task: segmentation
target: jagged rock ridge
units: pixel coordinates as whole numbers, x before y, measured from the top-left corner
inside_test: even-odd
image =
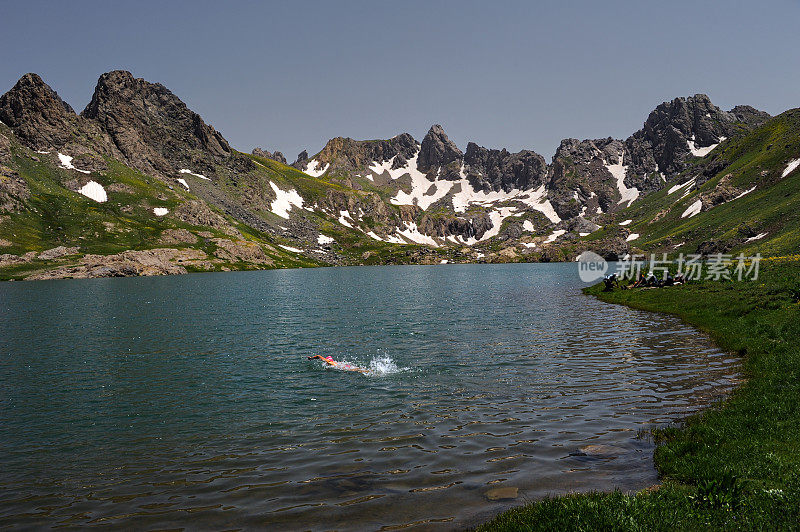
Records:
[[[475,189],[487,191],[509,191],[514,189],[525,190],[539,187],[544,184],[547,173],[547,165],[544,157],[533,151],[525,150],[515,153],[509,153],[505,148],[501,150],[484,148],[470,141],[463,159],[467,178]]]
[[[258,156],[269,159],[274,160],[283,164],[287,164],[287,161],[283,153],[279,151],[271,152],[267,150],[257,147],[252,150],[252,154]]]
[[[147,173],[155,172],[165,174],[184,167],[201,164],[206,167],[231,155],[231,149],[226,140],[212,127],[206,124],[199,115],[192,111],[163,85],[135,78],[127,71],[114,71],[101,75],[91,100],[81,115],[98,123],[109,136],[115,147],[132,166]]]
[[[323,164],[330,164],[331,170],[335,172],[349,172],[361,169],[375,161],[386,161],[394,159],[394,168],[401,168],[413,157],[419,149],[419,145],[409,133],[403,133],[387,140],[380,140],[358,141],[350,138],[338,137],[331,139],[314,159]]]
[[[640,196],[659,189],[686,167],[686,161],[731,136],[760,124],[770,116],[745,105],[723,112],[703,94],[662,103],[648,117],[642,129],[624,140],[610,138],[589,140],[564,139],[549,164],[537,152],[486,148],[470,142],[463,153],[438,124],[432,126],[420,144],[407,132],[388,139],[362,141],[344,137],[333,138],[312,158],[304,150],[292,165],[345,188],[342,192],[329,191],[315,203],[340,224],[358,225],[360,215],[377,224],[370,233],[393,243],[421,236],[420,244],[437,237],[437,242],[472,243],[491,236],[518,238],[528,233],[540,236],[546,231],[592,232],[602,216],[623,208]],[[238,205],[212,186],[193,190],[252,226],[262,227],[256,211],[268,211],[278,192],[274,183],[248,181],[247,175],[255,166],[250,159],[233,151],[223,136],[162,85],[135,78],[129,72],[113,71],[100,77],[91,100],[80,116],[35,74],[26,75],[0,99],[0,117],[24,143],[37,150],[61,149],[69,145],[71,154],[82,155],[86,150],[118,159],[145,173],[173,180],[179,168],[215,177],[219,169],[232,185],[246,192]],[[284,154],[256,148],[252,154],[286,163]],[[90,157],[82,168],[93,170],[103,165]],[[509,222],[501,235],[500,225]]]

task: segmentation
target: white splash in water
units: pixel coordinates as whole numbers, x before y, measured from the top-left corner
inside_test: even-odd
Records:
[[[368,375],[387,375],[404,371],[409,368],[399,368],[390,356],[384,355],[383,356],[373,357],[370,362],[368,370]]]

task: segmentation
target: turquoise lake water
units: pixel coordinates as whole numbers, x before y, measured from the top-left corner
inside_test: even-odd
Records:
[[[551,493],[593,489],[638,489],[657,482],[649,439],[636,437],[640,430],[676,420],[722,396],[736,381],[737,361],[716,349],[707,338],[675,319],[601,303],[582,294],[575,264],[525,264],[335,268],[189,275],[172,277],[0,283],[0,526],[27,528],[49,526],[217,529],[321,529],[462,528],[484,520],[507,507]],[[321,353],[371,370],[367,375],[330,369],[305,357]],[[490,501],[490,489],[518,487],[516,500]]]

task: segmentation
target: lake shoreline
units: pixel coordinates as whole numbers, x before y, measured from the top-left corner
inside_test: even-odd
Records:
[[[641,527],[645,529],[742,528],[793,528],[800,520],[800,461],[794,452],[799,439],[795,432],[800,419],[798,404],[800,353],[796,344],[800,326],[800,263],[795,259],[765,259],[758,282],[704,282],[655,290],[620,290],[604,293],[600,284],[583,290],[605,302],[653,312],[673,315],[709,335],[721,349],[742,358],[744,379],[728,398],[686,418],[681,424],[652,431],[657,445],[653,458],[661,479],[659,487],[628,495],[618,492],[596,492],[548,498],[504,512],[477,529],[482,530],[548,530],[556,527],[606,529]]]
[[[194,264],[191,249],[171,248],[156,248],[141,251],[131,250],[112,255],[88,255],[57,261],[41,261],[31,254],[6,261],[0,260],[0,281],[26,281],[136,277],[152,277],[207,273],[281,270],[370,266],[424,266],[457,265],[517,264],[571,263],[573,261],[508,261],[486,262],[461,262],[451,261],[384,263],[325,264],[266,267],[253,264],[235,264],[215,265],[210,269],[199,268]]]

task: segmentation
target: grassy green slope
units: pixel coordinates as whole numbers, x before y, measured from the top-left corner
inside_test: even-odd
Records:
[[[29,252],[39,252],[59,246],[79,246],[81,253],[107,255],[129,250],[139,250],[163,247],[200,249],[212,255],[217,245],[209,238],[202,239],[196,244],[175,244],[165,245],[159,242],[163,231],[169,229],[185,229],[195,233],[203,231],[212,233],[212,237],[231,238],[223,232],[210,227],[189,225],[171,216],[156,217],[152,208],[165,207],[171,212],[183,201],[197,199],[194,195],[178,186],[171,189],[162,181],[145,175],[111,159],[107,159],[108,170],[92,173],[91,178],[105,187],[109,198],[107,202],[99,203],[66,188],[64,183],[75,177],[74,171],[59,168],[48,155],[37,154],[13,142],[11,168],[19,173],[28,185],[30,195],[21,211],[4,215],[0,227],[0,238],[10,241],[11,245],[0,248],[0,252],[19,255]],[[275,261],[274,267],[315,266],[318,262],[270,245],[275,243],[272,238],[219,213],[248,240],[267,245],[267,255]],[[47,264],[42,261],[36,261],[3,269],[0,279],[19,278],[29,271],[39,269]],[[217,268],[245,269],[252,266],[238,262],[237,264],[219,264]],[[115,192],[109,189],[114,183],[118,188]]]
[[[628,496],[620,493],[597,493],[548,499],[509,511],[480,528],[484,530],[604,530],[795,529],[800,521],[800,453],[800,356],[800,260],[774,259],[763,264],[760,278],[753,282],[705,282],[656,290],[621,290],[603,293],[598,285],[587,291],[606,301],[648,310],[674,314],[711,335],[721,348],[744,357],[745,382],[728,400],[701,414],[690,417],[684,425],[657,430],[654,435],[658,444],[654,460],[665,481],[660,488]]]

